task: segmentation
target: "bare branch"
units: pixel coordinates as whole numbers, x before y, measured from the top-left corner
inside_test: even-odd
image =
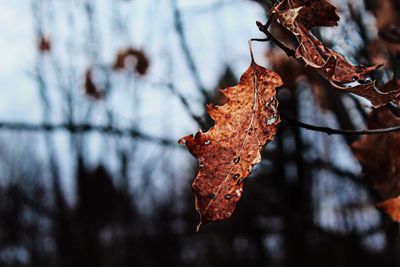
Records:
[[[400,132],[400,126],[386,128],[380,129],[366,130],[368,129],[360,130],[346,130],[330,128],[329,127],[317,126],[297,121],[288,117],[281,113],[281,117],[287,122],[291,125],[297,127],[302,128],[313,131],[325,133],[329,135],[350,135],[354,136],[365,135],[372,135],[385,134],[393,132]]]
[[[97,132],[117,136],[126,136],[128,137],[142,139],[142,140],[157,143],[167,146],[174,146],[178,147],[177,142],[163,138],[149,135],[150,134],[143,133],[135,129],[127,129],[117,128],[110,126],[106,126],[86,124],[55,124],[45,123],[41,124],[25,123],[0,122],[0,130],[22,131],[35,132],[50,132],[59,131],[63,130],[72,133],[82,133]]]
[[[199,89],[203,96],[206,102],[211,102],[211,99],[207,91],[200,78],[200,76],[192,55],[190,51],[189,46],[185,37],[184,29],[183,28],[182,17],[181,13],[177,5],[177,1],[173,0],[172,3],[174,21],[175,29],[178,35],[180,45],[187,61],[190,70],[192,74],[196,84],[197,88]]]
[[[294,50],[289,48],[278,40],[270,33],[268,29],[271,23],[273,18],[273,14],[271,14],[268,18],[268,19],[265,25],[258,21],[256,23],[260,31],[267,35],[268,39],[280,48],[286,53],[288,57],[295,57],[295,52]]]
[[[176,96],[177,96],[180,101],[185,108],[186,110],[193,119],[195,121],[196,121],[201,128],[206,129],[207,127],[207,125],[203,118],[195,114],[192,110],[186,98],[176,89],[172,83],[168,83],[166,87]]]

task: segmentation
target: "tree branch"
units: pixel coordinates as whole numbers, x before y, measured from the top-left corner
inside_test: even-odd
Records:
[[[329,135],[349,135],[353,136],[368,135],[372,135],[385,134],[393,132],[400,132],[400,126],[386,128],[380,129],[366,130],[368,129],[360,130],[346,130],[330,128],[329,127],[317,126],[300,122],[288,117],[283,114],[280,114],[283,119],[291,125],[295,127],[303,128],[312,131],[325,133]]]
[[[294,50],[289,48],[278,40],[270,33],[268,29],[271,24],[272,20],[274,15],[272,13],[268,18],[268,19],[265,25],[258,21],[256,21],[256,24],[260,31],[267,35],[268,39],[280,48],[286,53],[288,57],[295,57],[295,52]]]
[[[205,102],[212,102],[210,97],[207,91],[200,78],[200,76],[192,55],[190,51],[189,46],[185,37],[182,21],[182,16],[180,11],[177,5],[177,1],[173,0],[172,3],[174,21],[175,29],[178,35],[180,45],[189,66],[190,71],[191,71],[196,84],[198,88],[202,94],[205,99]]]
[[[158,143],[161,145],[170,146],[174,146],[178,147],[177,142],[163,138],[149,135],[150,134],[143,133],[135,129],[127,129],[117,128],[110,126],[105,126],[86,124],[55,124],[45,123],[41,124],[25,123],[0,122],[0,130],[22,131],[35,132],[50,132],[59,131],[63,130],[72,133],[81,133],[98,132],[110,135],[119,136],[127,136],[132,138],[136,138],[151,142]]]
[[[194,121],[196,121],[199,126],[204,129],[208,128],[207,127],[207,125],[203,118],[195,114],[192,110],[186,98],[176,89],[172,83],[168,83],[167,87],[180,101]]]
[[[250,39],[253,41],[270,41],[280,48],[286,53],[288,57],[295,57],[295,50],[288,47],[278,40],[272,35],[268,29],[270,26],[274,16],[274,14],[270,14],[267,21],[265,25],[258,21],[256,21],[257,26],[261,32],[267,35],[267,39]],[[362,38],[365,42],[368,41],[367,35],[363,34],[363,29],[365,28],[360,19],[355,13],[350,5],[350,9],[352,12],[353,19],[356,23],[360,30],[360,34]],[[392,79],[397,79],[400,75],[400,68],[398,63],[400,62],[400,52],[397,52],[396,56],[391,60],[394,61],[394,78]],[[400,117],[400,106],[391,101],[385,105],[395,116]],[[364,50],[364,56],[369,63],[368,53],[367,55]],[[360,106],[357,106],[358,110],[361,111]],[[362,113],[362,114],[365,119],[365,113]]]

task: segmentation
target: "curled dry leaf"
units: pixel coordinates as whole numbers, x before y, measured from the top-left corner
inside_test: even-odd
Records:
[[[195,136],[191,135],[182,138],[178,143],[185,144],[190,152],[198,159],[200,167],[198,174],[192,185],[196,202],[196,208],[200,215],[200,222],[197,228],[208,222],[230,218],[243,192],[243,182],[249,175],[254,165],[260,162],[260,152],[264,145],[273,139],[280,120],[277,108],[278,103],[275,97],[276,93],[276,87],[282,86],[282,81],[279,75],[260,66],[253,62],[242,76],[238,85],[221,91],[228,101],[222,106],[207,105],[207,112],[216,123],[209,131],[204,133],[200,129]]]
[[[378,207],[383,209],[395,220],[400,221],[400,160],[400,133],[391,133],[384,135],[367,136],[353,143],[352,147],[363,168],[363,170],[367,176],[371,185],[377,191],[384,202],[378,204]],[[396,117],[386,108],[379,108],[372,112],[368,120],[368,128],[373,129],[391,127],[400,125],[400,119]]]
[[[145,75],[147,72],[150,63],[144,52],[133,48],[128,48],[125,50],[123,50],[119,52],[118,53],[115,60],[113,67],[114,70],[131,69],[141,75]]]
[[[317,38],[311,32],[312,28],[318,26],[336,26],[340,18],[336,15],[336,8],[328,2],[324,0],[283,0],[272,9],[272,13],[278,22],[290,31],[296,38],[299,44],[295,52],[295,57],[303,60],[309,66],[313,68],[336,88],[356,94],[370,100],[375,107],[379,107],[384,105],[388,102],[397,98],[400,96],[400,91],[386,93],[382,92],[375,86],[375,82],[370,79],[369,75],[382,65],[377,65],[369,67],[361,65],[355,66],[348,62],[344,56],[328,48]]]
[[[339,89],[345,90],[363,97],[367,99],[376,107],[380,107],[386,104],[391,101],[398,102],[400,99],[400,87],[394,87],[387,84],[377,87],[374,81],[371,83],[363,84],[356,87],[344,87],[337,85],[334,86]]]

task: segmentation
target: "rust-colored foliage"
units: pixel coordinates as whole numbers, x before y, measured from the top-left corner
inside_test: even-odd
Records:
[[[379,87],[380,91],[385,92],[391,92],[400,91],[400,80],[395,78],[393,78],[393,79]]]
[[[116,70],[120,70],[125,69],[132,70],[136,72],[141,75],[145,75],[147,72],[150,63],[147,57],[144,53],[145,52],[132,48],[128,48],[128,49],[120,51],[117,55],[115,61],[113,65],[113,69]]]
[[[319,75],[309,67],[305,67],[298,61],[287,56],[284,51],[278,48],[271,48],[266,54],[267,59],[271,66],[273,70],[277,72],[282,78],[284,82],[284,86],[289,89],[294,90],[298,84],[298,83],[302,81],[307,83],[310,87],[312,93],[316,101],[321,108],[325,110],[328,109],[329,105],[327,100],[324,94],[324,89],[321,83],[321,79]]]
[[[222,106],[207,105],[207,112],[216,123],[208,132],[204,133],[200,130],[195,136],[191,135],[182,138],[179,142],[186,145],[190,152],[198,159],[200,166],[199,172],[193,184],[196,201],[196,208],[200,215],[200,222],[197,229],[202,225],[208,222],[229,218],[233,213],[237,203],[241,197],[243,189],[243,182],[249,175],[254,165],[260,162],[260,152],[264,145],[273,139],[280,120],[277,108],[278,103],[275,97],[276,93],[276,88],[282,85],[281,78],[277,74],[262,67],[253,62],[242,76],[238,85],[221,91],[228,101]]]
[[[397,26],[391,25],[386,29],[380,30],[379,32],[379,36],[384,40],[388,42],[396,44],[400,44],[400,26]]]
[[[43,36],[42,35],[39,41],[38,48],[38,49],[41,53],[45,53],[50,51],[51,49],[51,44],[49,39]]]
[[[378,204],[377,207],[378,207],[383,210],[388,214],[390,215],[393,220],[400,223],[400,196],[388,200]]]
[[[368,48],[371,59],[374,63],[379,61],[384,62],[386,66],[390,65],[391,57],[395,57],[395,56],[400,50],[400,19],[397,13],[400,7],[398,0],[389,0],[377,2],[376,1],[364,0],[367,7],[375,16],[376,20],[376,26],[378,30],[379,38],[375,39],[372,43],[370,43]]]
[[[369,74],[381,66],[379,65],[368,67],[362,65],[354,66],[346,60],[344,56],[328,48],[317,38],[311,32],[311,28],[319,26],[336,26],[340,18],[336,15],[336,8],[328,2],[324,0],[317,0],[313,1],[307,0],[284,0],[274,7],[271,11],[279,23],[289,30],[297,39],[299,45],[295,52],[296,58],[302,59],[307,65],[313,68],[333,86],[338,89],[350,92],[358,95],[370,100],[375,107],[384,106],[387,102],[400,98],[400,90],[392,92],[382,92],[375,86],[375,82],[369,79]],[[353,86],[352,82],[358,82]]]
[[[362,165],[364,171],[369,179],[373,187],[384,201],[377,205],[385,211],[395,220],[400,221],[400,160],[400,133],[391,133],[383,135],[367,136],[356,142],[352,146],[356,156]],[[396,126],[400,125],[400,118],[395,117],[390,111],[384,108],[380,108],[373,111],[369,118],[368,125],[370,129],[375,129]]]
[[[364,0],[367,8],[374,14],[376,18],[376,22],[378,30],[384,36],[388,37],[387,41],[391,42],[393,36],[399,36],[400,19],[397,12],[400,7],[399,1],[397,0],[374,1],[368,0]],[[395,43],[397,42],[397,38],[395,38]]]
[[[92,70],[90,69],[88,69],[85,74],[85,83],[84,87],[85,91],[85,94],[91,97],[96,100],[102,99],[103,95],[101,91],[94,82],[92,76]]]

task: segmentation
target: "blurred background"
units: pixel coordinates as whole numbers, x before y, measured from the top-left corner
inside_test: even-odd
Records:
[[[400,243],[399,226],[375,209],[376,193],[371,190],[349,145],[359,137],[349,136],[329,136],[292,127],[282,122],[277,136],[263,152],[263,159],[246,182],[244,195],[231,219],[207,225],[197,234],[195,229],[198,219],[190,186],[197,172],[197,161],[176,141],[181,137],[213,125],[203,109],[207,102],[222,103],[217,89],[235,85],[250,63],[247,39],[264,37],[255,26],[256,19],[265,22],[272,1],[224,0],[0,0],[0,266],[319,266],[400,266]],[[366,100],[335,91],[317,75],[283,54],[279,49],[268,43],[253,43],[257,64],[272,68],[282,76],[285,84],[279,91],[280,111],[290,117],[313,124],[348,129],[363,129],[370,105]],[[396,0],[334,0],[341,18],[340,27],[319,29],[312,32],[352,62],[365,64],[386,63],[375,77],[383,83],[395,77],[399,65],[399,40],[392,32],[399,34],[400,3]],[[274,23],[272,33],[291,47],[295,47],[290,35]]]

